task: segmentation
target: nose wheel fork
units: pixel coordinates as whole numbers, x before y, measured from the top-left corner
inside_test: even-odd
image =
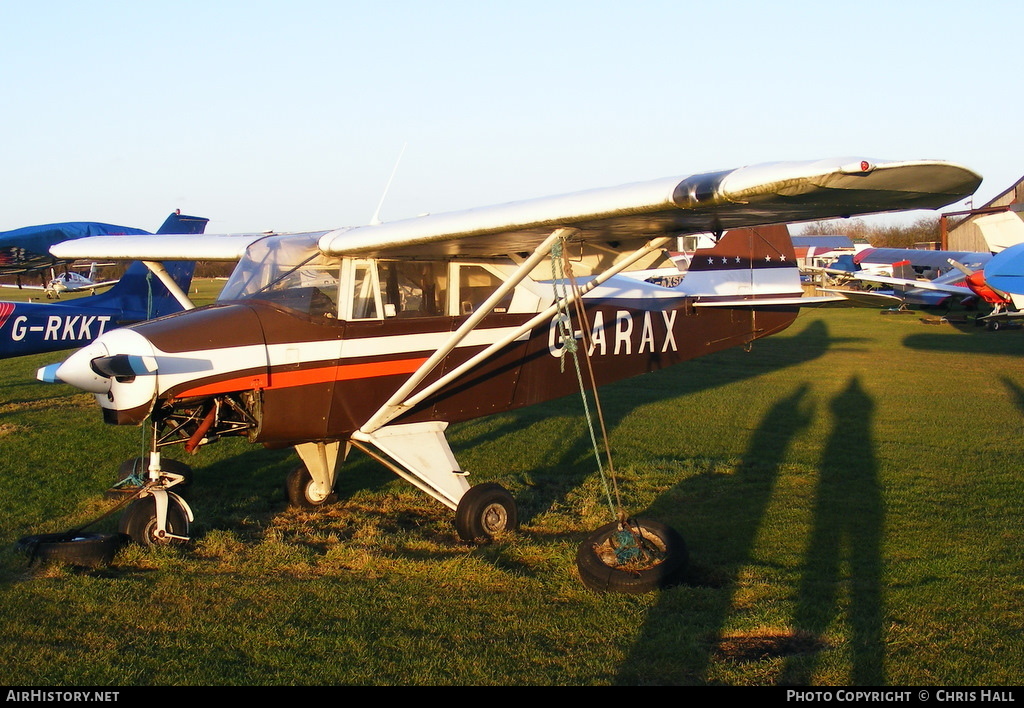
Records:
[[[154,546],[189,541],[190,522],[194,521],[194,514],[185,500],[178,494],[169,490],[177,485],[185,486],[190,482],[191,470],[188,466],[172,460],[162,461],[159,449],[158,424],[152,421],[152,445],[148,460],[148,467],[142,472],[147,458],[133,458],[122,465],[122,471],[130,465],[129,474],[133,477],[141,477],[142,484],[137,493],[138,497],[132,501],[122,515],[119,524],[119,531],[143,546]]]

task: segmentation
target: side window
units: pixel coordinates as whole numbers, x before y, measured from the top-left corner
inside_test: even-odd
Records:
[[[475,311],[503,282],[499,277],[480,265],[470,264],[459,264],[458,269],[459,274],[458,309],[459,314],[468,315]],[[506,313],[511,305],[514,290],[508,293],[495,307],[493,313]]]
[[[356,261],[352,267],[353,300],[352,305],[352,319],[381,319],[380,299],[375,263],[371,261]]]
[[[447,269],[444,263],[412,261],[379,262],[382,299],[386,315],[402,318],[439,316],[446,314],[445,309],[447,294]]]

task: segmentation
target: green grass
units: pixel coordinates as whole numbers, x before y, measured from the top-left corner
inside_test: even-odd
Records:
[[[142,429],[104,426],[90,397],[30,380],[36,367],[61,358],[51,355],[0,362],[0,669],[12,685],[431,684],[1020,685],[1024,656],[1024,594],[1020,423],[1024,409],[1023,332],[966,331],[860,310],[808,311],[784,334],[756,343],[751,354],[736,349],[602,390],[619,481],[628,511],[670,523],[686,537],[692,560],[684,585],[643,596],[601,595],[586,590],[575,575],[574,554],[580,540],[609,517],[577,400],[567,399],[452,427],[451,444],[475,481],[497,480],[517,495],[523,531],[484,548],[459,543],[448,511],[364,457],[354,455],[342,470],[338,504],[317,514],[287,509],[282,484],[295,455],[227,440],[191,458],[197,478],[187,497],[197,513],[196,540],[186,547],[123,551],[111,568],[97,571],[28,566],[11,548],[21,535],[60,530],[99,516],[111,505],[101,498],[120,461],[144,450]]]

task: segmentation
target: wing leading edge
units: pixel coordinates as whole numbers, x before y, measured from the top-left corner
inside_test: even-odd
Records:
[[[618,246],[649,237],[720,231],[727,229],[909,209],[938,208],[971,195],[981,183],[981,177],[965,167],[942,161],[879,162],[851,157],[811,162],[771,163],[718,172],[664,179],[467,210],[329,232],[320,239],[320,249],[331,256],[347,254],[429,256],[492,256],[531,251],[556,227],[577,228],[581,240],[598,240]]]
[[[883,162],[853,158],[764,164],[730,170],[669,178],[370,225],[316,232],[320,250],[329,256],[352,255],[407,257],[494,257],[531,252],[557,227],[575,228],[577,239],[610,251],[630,249],[652,237],[723,231],[727,229],[911,209],[938,208],[973,194],[982,178],[965,167],[941,161]],[[62,258],[103,258],[151,260],[238,260],[247,246],[265,234],[237,234],[196,237],[100,237],[80,239],[52,247],[50,252]]]

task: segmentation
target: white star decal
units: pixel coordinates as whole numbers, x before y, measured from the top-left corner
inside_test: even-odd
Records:
[[[770,262],[771,260],[771,256],[769,255],[770,256],[766,256],[765,259],[766,262]]]

